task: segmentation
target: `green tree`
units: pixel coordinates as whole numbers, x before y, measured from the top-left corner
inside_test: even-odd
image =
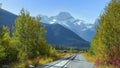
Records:
[[[4,47],[0,45],[0,61],[4,59],[6,55],[5,54],[5,48]]]
[[[23,9],[22,9],[19,16],[18,17],[15,21],[15,32],[13,34],[13,39],[17,41],[18,44],[17,44],[20,48],[21,46],[22,51],[26,53],[28,57],[29,58],[33,58],[40,55],[40,53],[44,53],[46,48],[46,42],[44,38],[45,34],[44,28],[40,23],[40,18],[39,16],[35,18],[36,17],[31,17],[28,11],[26,11]]]
[[[2,43],[3,31],[1,27],[0,29],[0,62],[4,60],[2,59],[4,59],[6,55],[5,54],[5,49],[2,45]],[[1,62],[0,64],[2,64]]]
[[[11,40],[10,36],[10,32],[8,27],[4,26],[0,28],[0,63],[1,65],[5,64],[9,64],[18,60],[15,59],[17,59],[17,55],[15,47],[14,49],[13,47],[10,43],[11,41],[9,40]]]

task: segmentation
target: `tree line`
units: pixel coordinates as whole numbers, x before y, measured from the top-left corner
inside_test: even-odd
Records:
[[[48,45],[45,39],[45,31],[44,26],[40,24],[40,16],[34,17],[30,16],[30,13],[27,11],[23,9],[20,12],[19,16],[17,18],[14,23],[15,25],[15,27],[13,31],[12,30],[12,35],[10,35],[10,31],[11,32],[9,27],[5,26],[1,27],[0,30],[0,67],[4,65],[10,65],[16,63],[23,63],[23,66],[25,66],[25,63],[24,63],[27,59],[31,59],[35,58],[39,56],[55,56],[56,51],[55,50],[49,43]]]
[[[119,67],[120,67],[120,0],[111,0],[111,1],[105,9],[104,13],[100,15],[99,22],[99,24],[96,28],[96,33],[94,37],[94,38],[91,43],[91,47],[89,51],[90,56],[91,55],[95,55],[99,61],[102,63],[100,64],[107,65],[112,65],[116,67],[116,68]]]

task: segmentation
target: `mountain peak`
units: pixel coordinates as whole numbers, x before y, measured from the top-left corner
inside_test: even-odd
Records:
[[[70,13],[66,12],[61,12],[56,16],[58,20],[65,20],[73,18]]]
[[[57,15],[59,16],[63,16],[63,15],[67,16],[71,16],[72,15],[68,12],[61,12]]]

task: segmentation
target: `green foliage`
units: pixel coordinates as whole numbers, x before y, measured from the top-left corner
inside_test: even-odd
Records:
[[[100,17],[99,24],[100,24],[96,29],[96,33],[97,31],[96,35],[95,35],[93,40],[91,44],[91,49],[90,49],[92,53],[96,55],[98,58],[102,59],[106,62],[109,63],[108,61],[112,59],[116,59],[116,58],[120,57],[120,43],[119,45],[120,41],[120,28],[119,30],[120,26],[120,1],[118,0],[112,0],[109,4],[105,9],[105,11]]]
[[[53,46],[49,44],[47,47],[47,52],[49,56],[55,56],[56,55],[56,51],[55,48],[51,47]]]
[[[5,26],[3,26],[0,30],[0,64],[8,64],[12,62],[17,61],[17,50],[14,48],[13,47],[10,43],[10,38],[11,40],[10,35],[9,28]]]
[[[45,39],[45,33],[44,26],[40,24],[40,18],[39,16],[35,17],[31,17],[28,11],[26,11],[23,9],[22,9],[19,16],[18,17],[15,21],[15,29],[12,36],[10,38],[10,31],[8,27],[4,26],[1,28],[0,29],[0,66],[5,64],[10,65],[13,67],[11,68],[17,67],[15,66],[25,68],[26,64],[25,63],[26,60],[31,59],[35,59],[36,57],[43,56],[54,57],[56,53],[56,50],[50,45],[48,45]]]
[[[25,52],[27,53],[28,58],[32,58],[38,56],[41,52],[41,50],[44,50],[46,46],[46,42],[44,38],[44,28],[43,26],[39,24],[40,18],[41,17],[38,17],[34,18],[29,15],[29,12],[28,12],[23,9],[22,9],[19,16],[18,17],[15,21],[15,26],[16,28],[14,33],[13,34],[13,39],[15,39],[19,44],[17,45],[22,47],[21,49]]]
[[[5,54],[5,48],[4,47],[0,45],[0,61],[4,59],[6,55]]]
[[[5,48],[1,45],[2,43],[2,37],[3,35],[2,28],[0,28],[0,61],[4,59],[6,55],[5,54]]]
[[[35,17],[31,17],[28,11],[26,11],[23,9],[22,9],[19,16],[18,17],[15,21],[15,32],[14,30],[12,41],[13,45],[17,47],[19,51],[18,56],[19,61],[22,62],[23,62],[28,59],[32,59],[37,57],[41,55],[51,56],[55,55],[55,50],[52,46],[51,48],[51,45],[47,45],[45,38],[45,33],[44,26],[40,24],[40,18],[39,16]]]

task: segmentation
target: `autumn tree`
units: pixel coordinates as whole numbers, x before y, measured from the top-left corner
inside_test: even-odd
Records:
[[[44,38],[45,34],[44,28],[43,25],[40,24],[40,19],[39,15],[38,17],[31,17],[28,11],[26,11],[23,9],[22,9],[19,16],[18,17],[15,21],[15,32],[13,34],[13,38],[16,42],[17,41],[18,44],[17,45],[22,48],[22,52],[23,50],[27,55],[28,58],[32,58],[40,55],[41,54],[45,54],[46,50],[46,42]]]
[[[44,56],[48,57],[56,55],[55,54],[55,49],[50,45],[48,45],[45,39],[45,30],[43,24],[42,26],[40,22],[40,18],[39,16],[35,17],[30,16],[29,12],[24,10],[23,8],[20,13],[20,14],[15,21],[15,26],[13,27],[15,27],[13,31],[11,33],[10,30],[8,27],[4,26],[1,28],[0,29],[0,66],[5,64],[13,66],[15,65],[16,66],[20,66],[21,68],[25,68],[26,64],[25,63],[26,60],[30,59],[30,60],[32,59],[33,60],[39,56]],[[12,33],[12,35],[9,34]]]
[[[104,13],[100,16],[99,26],[96,30],[96,35],[95,35],[93,40],[91,44],[91,48],[93,51],[93,52],[97,57],[102,59],[102,61],[103,59],[105,63],[111,64],[115,63],[115,65],[118,65],[120,62],[118,63],[116,63],[117,59],[119,62],[120,52],[120,43],[119,45],[120,41],[120,28],[119,30],[120,26],[120,0],[112,0],[109,4],[105,9]]]

